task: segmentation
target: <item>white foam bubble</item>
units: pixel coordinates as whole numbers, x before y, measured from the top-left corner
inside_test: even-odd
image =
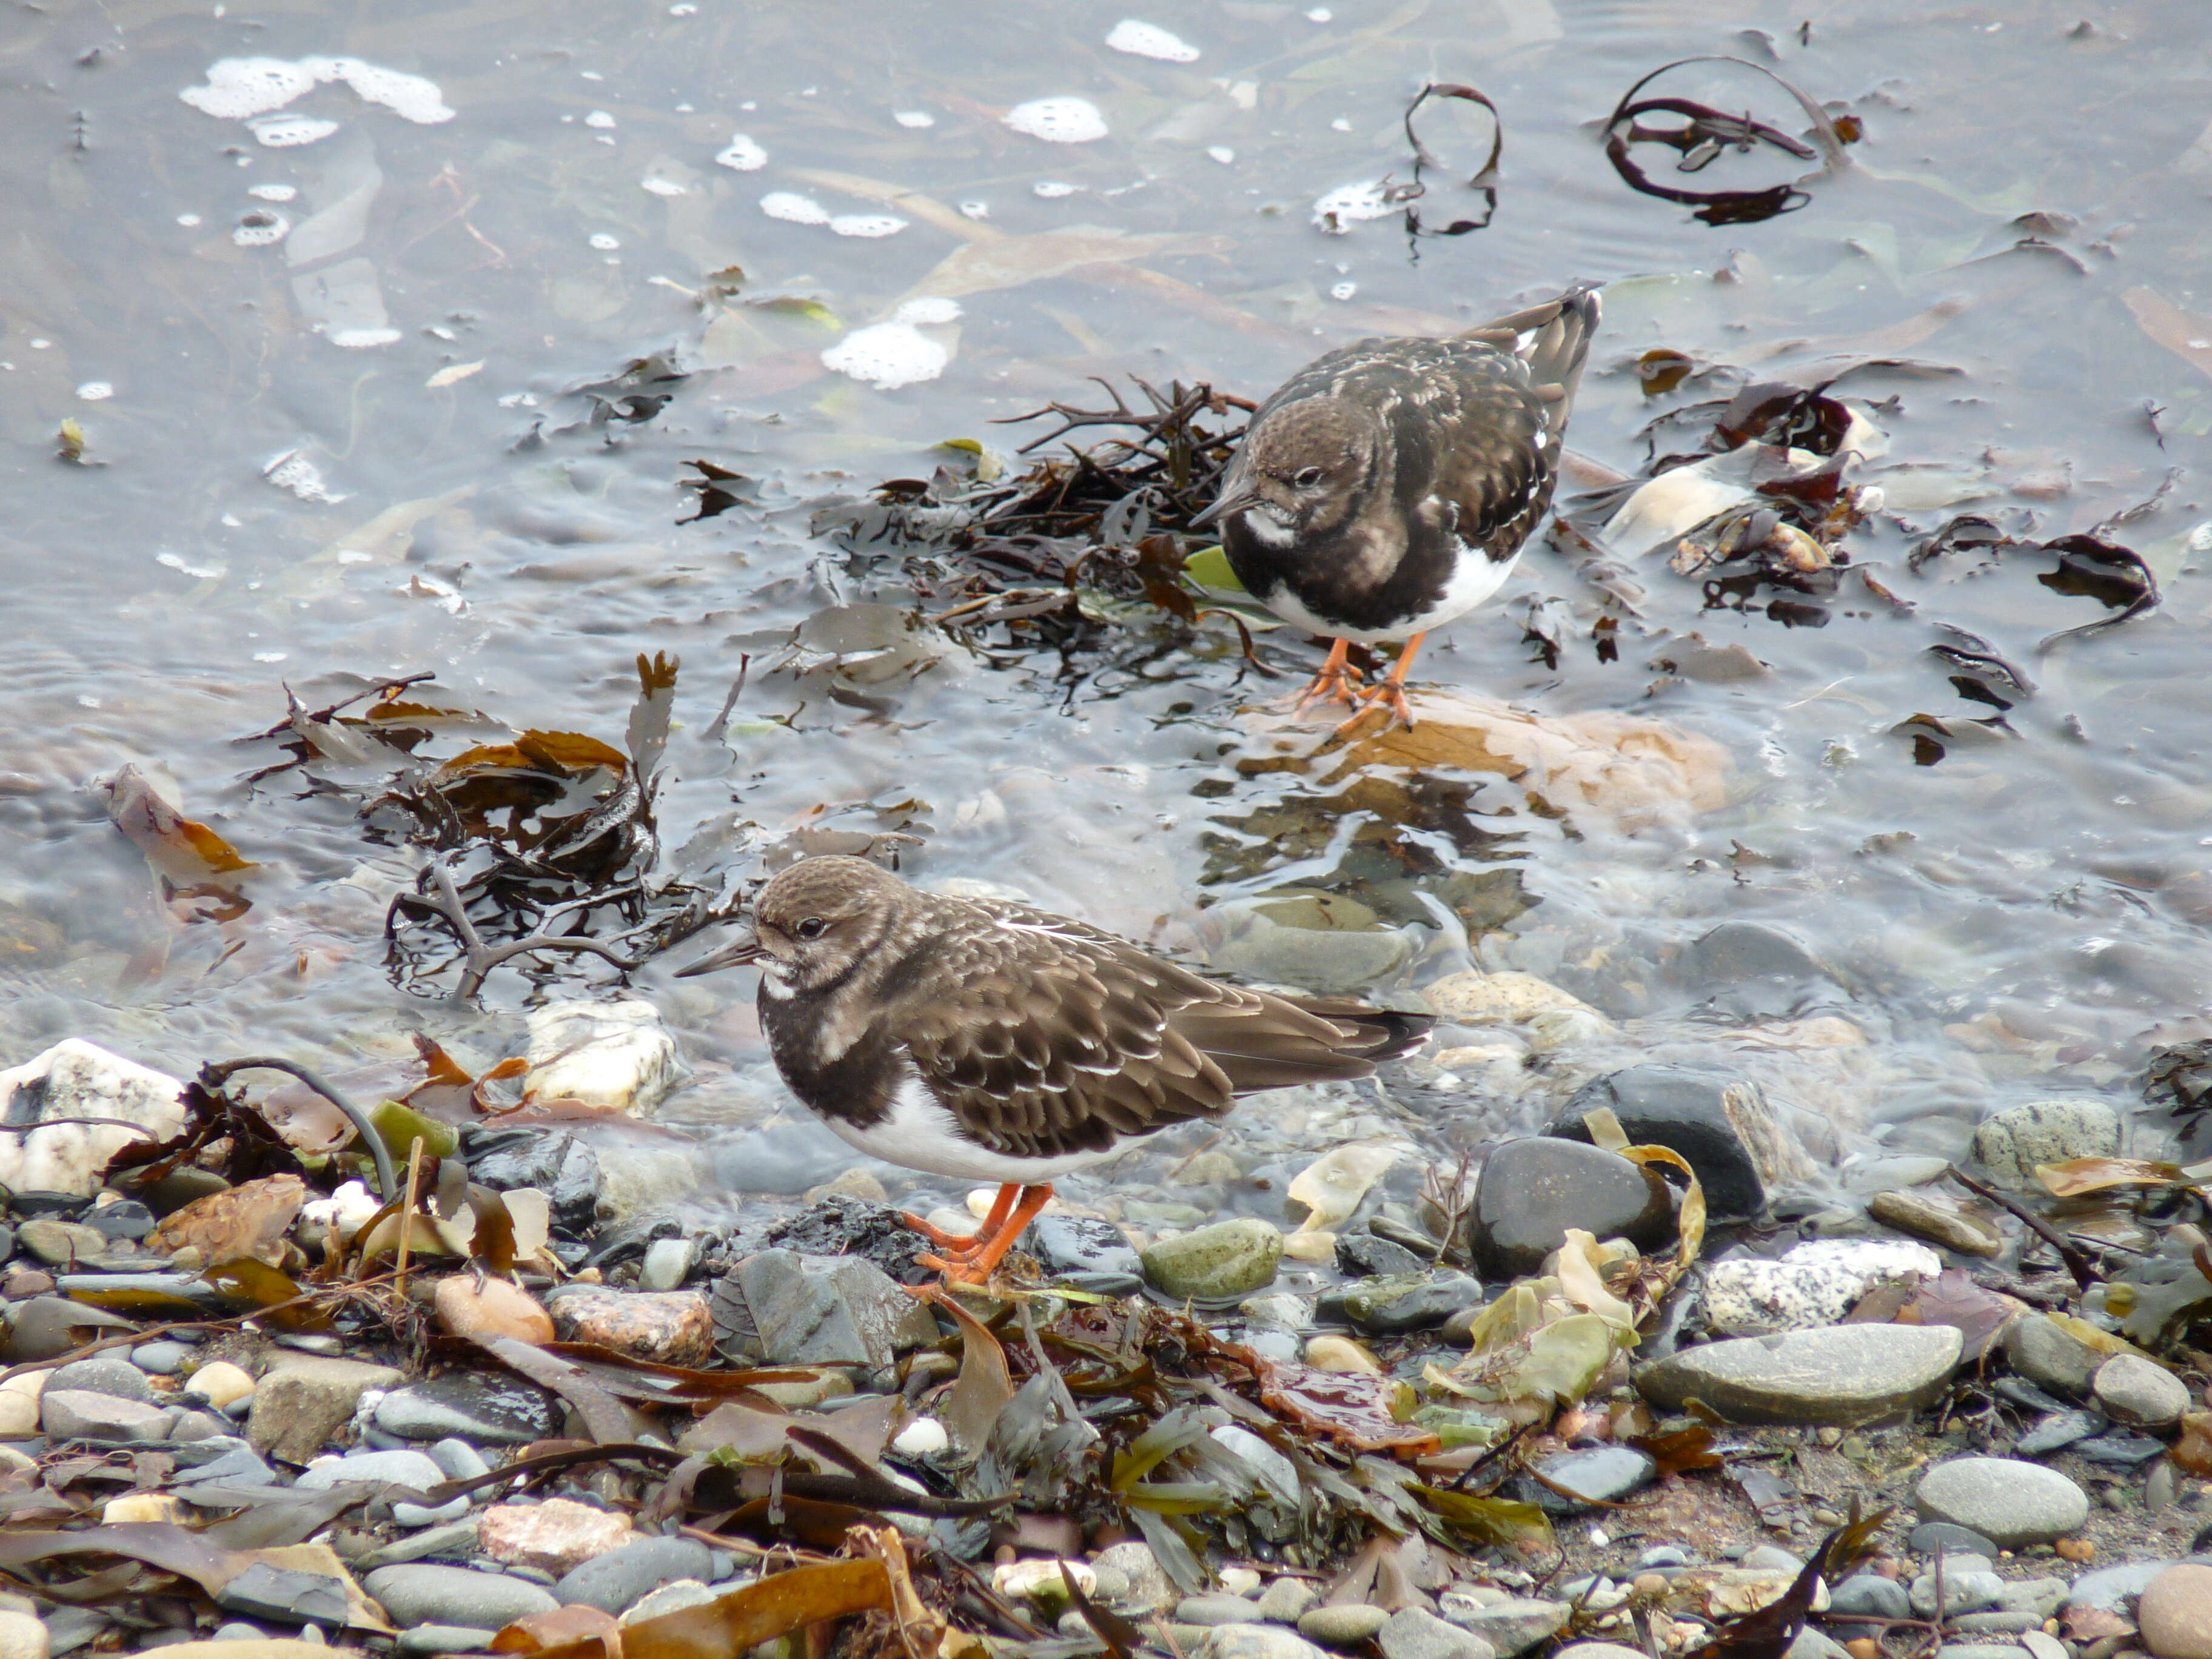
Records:
[[[1334,285],[1329,291],[1332,298],[1340,301],[1350,301],[1358,292],[1358,283],[1346,280]]]
[[[301,450],[281,453],[264,467],[264,477],[270,483],[292,493],[303,501],[328,504],[343,501],[348,497],[331,493],[319,468]]]
[[[259,144],[271,148],[291,148],[314,143],[339,131],[340,124],[323,118],[298,115],[276,115],[256,118],[247,124]]]
[[[1209,158],[1224,166],[1232,165],[1236,159],[1236,152],[1231,146],[1210,146],[1206,152]]]
[[[1071,96],[1055,96],[1030,100],[1013,107],[1003,118],[1004,124],[1012,130],[1050,143],[1073,143],[1095,141],[1107,136],[1109,129],[1102,112],[1087,100]]]
[[[597,251],[611,252],[619,248],[621,245],[618,238],[607,233],[597,233],[589,237],[589,246]]]
[[[842,236],[871,239],[890,236],[907,228],[908,222],[890,215],[841,215],[831,217],[827,223],[834,234]]]
[[[297,196],[297,190],[294,185],[275,183],[265,183],[248,186],[247,194],[258,199],[280,203],[290,202]]]
[[[681,183],[656,175],[651,175],[641,180],[641,187],[651,193],[664,197],[678,197],[688,194],[688,188]]]
[[[958,305],[949,299],[927,297],[904,302],[889,320],[857,330],[821,355],[824,367],[881,389],[889,390],[937,378],[951,361],[951,347],[920,332],[921,327],[948,324],[961,315]]]
[[[367,349],[396,343],[402,337],[400,330],[390,327],[361,327],[327,330],[325,337],[333,344],[349,349]]]
[[[356,58],[308,57],[294,62],[269,58],[224,58],[210,65],[206,86],[185,88],[179,95],[191,106],[220,118],[243,119],[281,109],[319,84],[343,82],[364,101],[385,107],[410,121],[428,125],[452,120],[456,112],[444,103],[440,88],[427,78],[387,69]]]
[[[1032,185],[1033,194],[1041,198],[1056,199],[1073,195],[1080,187],[1075,185],[1054,180],[1039,180]]]
[[[769,159],[766,150],[748,135],[741,132],[733,134],[728,146],[716,155],[714,159],[718,164],[739,171],[756,171],[765,166]]]
[[[184,228],[196,228],[203,222],[202,215],[187,212],[176,215],[176,223]]]
[[[917,130],[933,127],[935,124],[935,118],[927,112],[913,110],[894,112],[894,119],[901,127]]]
[[[989,216],[989,208],[988,203],[979,200],[968,200],[957,203],[957,210],[963,216],[973,220],[987,220]]]
[[[173,551],[162,551],[155,556],[155,562],[196,580],[218,580],[227,574],[227,567],[221,565],[193,565],[182,556]]]
[[[234,244],[242,247],[270,246],[283,240],[293,227],[287,216],[267,210],[258,210],[246,214],[232,232]]]
[[[1200,51],[1164,28],[1134,19],[1123,19],[1110,31],[1104,42],[1109,48],[1133,55],[1172,63],[1188,63],[1196,61]]]
[[[1339,186],[1319,198],[1313,205],[1313,223],[1330,234],[1344,234],[1352,222],[1384,218],[1399,210],[1390,198],[1390,187],[1382,181],[1373,180]]]
[[[762,211],[771,218],[805,225],[828,225],[831,217],[827,210],[811,198],[793,191],[775,191],[763,197],[759,204]]]
[[[1304,15],[1307,20],[1316,24],[1324,24],[1333,20],[1333,12],[1327,7],[1315,7],[1306,11]]]
[[[616,118],[609,112],[603,110],[594,110],[585,115],[584,121],[585,125],[596,129],[611,130],[617,125]]]
[[[76,387],[76,394],[80,399],[89,402],[103,401],[114,396],[114,388],[112,383],[102,381],[88,381]]]

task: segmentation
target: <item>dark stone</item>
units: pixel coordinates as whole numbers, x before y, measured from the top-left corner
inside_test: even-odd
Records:
[[[605,1267],[635,1258],[641,1258],[649,1244],[659,1240],[683,1237],[685,1230],[683,1223],[670,1216],[636,1218],[600,1229],[585,1265]]]
[[[1729,1109],[1731,1091],[1754,1090],[1755,1085],[1723,1074],[1667,1066],[1630,1067],[1584,1085],[1547,1133],[1586,1143],[1589,1139],[1583,1115],[1601,1108],[1613,1109],[1632,1144],[1664,1146],[1679,1153],[1698,1174],[1712,1224],[1724,1224],[1760,1218],[1768,1200],[1755,1164],[1733,1124]],[[1739,1097],[1739,1107],[1758,1103]]]
[[[1316,1315],[1323,1320],[1341,1319],[1368,1335],[1393,1335],[1441,1325],[1456,1313],[1484,1301],[1481,1284],[1462,1273],[1433,1272],[1425,1267],[1410,1273],[1363,1279],[1324,1293],[1316,1300]]]
[[[257,1560],[212,1593],[216,1606],[249,1618],[271,1619],[294,1624],[310,1621],[339,1626],[347,1623],[349,1609],[343,1580],[319,1574],[276,1567]]]
[[[2080,1410],[2063,1410],[2046,1416],[2021,1435],[2013,1449],[2014,1455],[2025,1458],[2044,1457],[2101,1432],[2108,1425],[2100,1413]]]
[[[1845,1580],[1832,1588],[1828,1630],[1838,1640],[1847,1641],[1863,1637],[1881,1638],[1887,1627],[1878,1625],[1843,1625],[1843,1615],[1856,1613],[1878,1619],[1907,1619],[1912,1616],[1908,1589],[1902,1582],[1865,1571]],[[1967,1530],[1942,1522],[1926,1524],[1963,1534]]]
[[[1929,1521],[1917,1525],[1909,1536],[1908,1547],[1914,1554],[1932,1557],[1940,1550],[1947,1555],[1977,1554],[1994,1561],[1999,1548],[1991,1540],[1968,1528],[1950,1522]],[[1856,1607],[1850,1610],[1864,1613],[1875,1611],[1872,1607]]]
[[[157,1221],[151,1210],[144,1204],[127,1200],[112,1205],[91,1210],[82,1218],[85,1223],[110,1239],[139,1240],[155,1229]]]
[[[932,1270],[917,1265],[914,1257],[929,1248],[921,1236],[900,1220],[901,1212],[890,1206],[835,1193],[826,1196],[807,1210],[769,1229],[766,1243],[806,1255],[858,1255],[873,1262],[897,1283],[919,1284],[934,1276]]]
[[[1648,1455],[1624,1446],[1607,1446],[1559,1454],[1542,1460],[1534,1466],[1545,1480],[1527,1480],[1522,1483],[1527,1498],[1553,1514],[1569,1515],[1583,1513],[1599,1504],[1620,1500],[1650,1480],[1656,1473],[1656,1462]]]
[[[220,1174],[187,1164],[178,1168],[140,1192],[140,1195],[156,1217],[164,1217],[200,1199],[227,1189],[229,1184]]]
[[[1103,1295],[1133,1295],[1142,1288],[1142,1260],[1118,1226],[1104,1218],[1065,1215],[1040,1216],[1030,1225],[1019,1245],[1036,1260],[1048,1277]]]
[[[1397,1221],[1387,1215],[1376,1214],[1369,1219],[1367,1225],[1370,1234],[1409,1250],[1423,1264],[1431,1263],[1439,1257],[1439,1242],[1420,1228]]]
[[[620,1613],[660,1584],[681,1578],[706,1578],[713,1562],[705,1545],[690,1539],[641,1537],[583,1563],[557,1582],[553,1592],[562,1605],[586,1604],[611,1613]]]
[[[1830,972],[1800,943],[1785,933],[1761,923],[1739,921],[1720,923],[1688,945],[1670,966],[1670,977],[1682,988],[1704,997],[1718,1012],[1743,1019],[1771,1018],[1795,1013],[1820,997],[1838,994]]]
[[[588,1145],[569,1132],[531,1127],[465,1125],[460,1131],[462,1154],[469,1164],[471,1179],[499,1191],[532,1186],[547,1193],[555,1231],[578,1235],[589,1233],[595,1224],[599,1174],[596,1154]]]
[[[2068,1410],[2064,1402],[2027,1379],[2015,1376],[2005,1376],[1998,1378],[1994,1384],[1994,1390],[2001,1398],[2026,1409],[2045,1414]]]
[[[1431,1264],[1431,1258],[1418,1255],[1401,1244],[1370,1233],[1346,1233],[1339,1237],[1335,1250],[1335,1261],[1339,1271],[1352,1278],[1382,1278],[1425,1272]]]
[[[2116,1429],[2101,1435],[2075,1443],[2072,1449],[2088,1461],[2110,1467],[2135,1468],[2160,1456],[2166,1450],[2163,1442]]]
[[[44,1218],[73,1218],[88,1203],[87,1199],[73,1194],[34,1190],[15,1192],[7,1199],[7,1209],[18,1220]]]
[[[518,1377],[495,1371],[453,1370],[388,1393],[377,1407],[376,1422],[386,1431],[413,1441],[434,1441],[456,1436],[477,1444],[522,1444],[557,1435],[563,1421],[561,1408],[547,1391]]]
[[[1544,1258],[1562,1243],[1568,1225],[1587,1230],[1599,1237],[1626,1237],[1644,1249],[1664,1249],[1674,1240],[1674,1196],[1665,1182],[1635,1164],[1583,1142],[1553,1137],[1532,1137],[1504,1142],[1492,1151],[1481,1172],[1471,1223],[1473,1250],[1486,1277],[1511,1278],[1537,1271]]]

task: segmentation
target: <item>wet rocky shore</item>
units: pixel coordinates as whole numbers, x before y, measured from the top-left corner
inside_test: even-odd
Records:
[[[1752,1007],[1726,1031],[1736,1066],[1684,1053],[1693,1032],[1615,1022],[1551,980],[1510,969],[1453,974],[1413,994],[1443,1018],[1438,1041],[1376,1080],[1254,1097],[1224,1127],[1188,1126],[1062,1191],[990,1292],[934,1291],[898,1208],[971,1229],[988,1200],[875,1165],[792,1188],[823,1152],[793,1116],[715,1125],[743,1068],[690,1075],[647,1004],[558,1004],[533,1016],[532,1050],[477,1074],[427,1042],[416,1064],[337,1082],[186,1082],[71,1039],[0,1074],[9,1131],[0,1450],[7,1656],[304,1643],[404,1652],[1073,1654],[1151,1647],[1191,1659],[1668,1655],[2206,1659],[2212,1652],[2212,1402],[2206,1391],[2204,1183],[2119,1096],[2023,1098],[1983,1118],[1953,1154],[1817,1138],[1759,1080],[1868,1054],[1844,1013]],[[1477,1088],[1520,1103],[1532,1129],[1444,1144],[1433,1104]],[[1746,995],[1778,981],[1780,940],[1735,929],[1695,948],[1739,965]],[[325,1096],[360,1093],[383,1156]],[[1835,1571],[1831,1545],[1856,1530],[1865,1542]]]

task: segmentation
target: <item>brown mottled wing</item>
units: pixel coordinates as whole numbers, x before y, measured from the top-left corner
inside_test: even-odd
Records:
[[[1083,924],[1009,903],[962,903],[959,914],[940,914],[933,956],[963,987],[959,999],[902,1002],[887,1021],[927,1083],[975,1140],[1006,1156],[1048,1157],[1108,1146],[1187,1120],[1219,1117],[1238,1094],[1282,1085],[1364,1076],[1373,1066],[1361,1051],[1376,1046],[1371,1033],[1352,1022],[1324,1018],[1286,1000],[1211,981]]]

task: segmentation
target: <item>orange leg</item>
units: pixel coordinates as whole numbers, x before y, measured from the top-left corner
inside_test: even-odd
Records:
[[[1376,684],[1360,689],[1355,695],[1363,706],[1338,728],[1340,734],[1358,721],[1370,708],[1380,702],[1387,706],[1395,720],[1401,721],[1409,729],[1417,724],[1404,693],[1406,676],[1425,635],[1418,633],[1409,637],[1388,675]]]
[[[1347,664],[1348,641],[1340,638],[1333,641],[1328,656],[1311,682],[1298,696],[1293,712],[1300,713],[1318,697],[1352,706],[1357,699],[1358,676]]]
[[[924,1236],[939,1252],[957,1258],[967,1258],[985,1247],[1012,1212],[1022,1188],[1016,1183],[1003,1183],[996,1196],[992,1208],[976,1234],[965,1237],[950,1233],[911,1213],[902,1212],[899,1218],[902,1224]]]
[[[984,1284],[1033,1218],[1040,1212],[1054,1194],[1051,1185],[1024,1186],[1019,1188],[1019,1201],[1000,1226],[974,1253],[952,1262],[918,1256],[917,1260],[940,1268],[947,1283]],[[1009,1186],[1003,1192],[1017,1190]]]

